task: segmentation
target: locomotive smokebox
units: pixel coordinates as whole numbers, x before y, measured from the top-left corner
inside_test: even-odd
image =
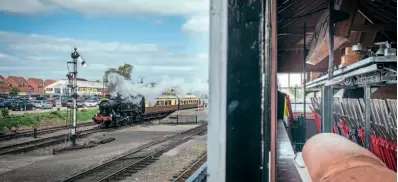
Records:
[[[303,157],[305,164],[313,182],[340,182],[347,181],[370,182],[378,181],[389,182],[395,182],[397,178],[397,174],[393,171],[387,168],[385,164],[373,154],[369,151],[362,147],[339,135],[331,133],[323,133],[316,135],[309,139],[304,146],[303,151]]]

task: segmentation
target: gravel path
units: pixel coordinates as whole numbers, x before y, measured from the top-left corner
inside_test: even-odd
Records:
[[[161,156],[159,160],[134,174],[122,181],[125,182],[137,181],[148,182],[163,182],[169,181],[182,170],[192,162],[198,158],[201,154],[207,150],[206,139],[207,141],[207,134],[202,136],[198,136],[191,140],[185,143],[180,145],[173,149],[165,153]]]

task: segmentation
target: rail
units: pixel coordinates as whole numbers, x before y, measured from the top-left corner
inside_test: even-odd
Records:
[[[31,131],[25,131],[12,133],[10,134],[0,135],[0,141],[4,141],[17,138],[27,137],[34,136],[34,130],[29,130]],[[37,135],[42,135],[50,133],[52,133],[66,129],[68,129],[72,126],[57,126],[55,127],[45,128],[37,130]],[[96,124],[90,122],[88,123],[80,123],[76,126],[78,127],[93,126]]]
[[[207,153],[204,154],[200,156],[198,160],[197,160],[184,171],[179,175],[175,178],[174,178],[173,182],[185,182],[191,175],[195,173],[196,169],[197,170],[206,162],[207,158]]]
[[[199,134],[203,133],[207,131],[207,124],[205,124],[194,128],[172,136],[149,143],[138,148],[133,151],[127,153],[114,159],[94,167],[83,172],[75,175],[69,178],[64,180],[64,182],[69,181],[106,181],[112,179],[117,179],[124,178],[144,168],[148,165],[157,160],[160,155],[169,150],[189,140],[193,137]],[[163,143],[166,146],[162,146]]]
[[[65,137],[69,136],[67,135],[69,134],[61,134],[63,135],[52,136],[54,137],[49,137],[31,141],[15,144],[0,147],[0,155],[10,154],[14,154],[33,150],[37,148],[44,147],[61,143],[65,141]],[[81,131],[78,133],[78,137],[84,137],[97,132],[106,131],[107,129],[106,129],[95,128],[87,130]]]

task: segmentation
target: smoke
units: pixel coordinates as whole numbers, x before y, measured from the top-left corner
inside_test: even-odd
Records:
[[[167,76],[163,76],[160,82],[158,82],[152,87],[145,84],[132,84],[129,80],[125,80],[123,76],[115,73],[110,73],[107,78],[108,80],[108,93],[118,93],[125,99],[133,99],[138,102],[137,96],[140,95],[144,96],[147,101],[152,105],[155,103],[155,99],[163,94],[167,89],[174,88],[177,92],[176,91],[177,96],[182,97],[186,96],[188,94],[199,96],[208,95],[208,85],[207,81],[199,80],[190,81],[186,81],[182,78],[176,79],[172,79]],[[131,96],[135,97],[136,98],[131,98]]]

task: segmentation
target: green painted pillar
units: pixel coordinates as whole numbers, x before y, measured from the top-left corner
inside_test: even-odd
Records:
[[[262,178],[261,173],[262,154],[261,133],[261,119],[262,115],[261,108],[261,80],[262,76],[261,71],[261,54],[264,54],[260,47],[262,30],[259,29],[262,25],[263,5],[264,1],[256,0],[252,0],[250,4],[246,1],[232,0],[228,0],[228,7],[227,56],[227,64],[226,127],[226,176],[225,180],[229,182],[240,182],[245,181],[256,182],[260,182]]]

